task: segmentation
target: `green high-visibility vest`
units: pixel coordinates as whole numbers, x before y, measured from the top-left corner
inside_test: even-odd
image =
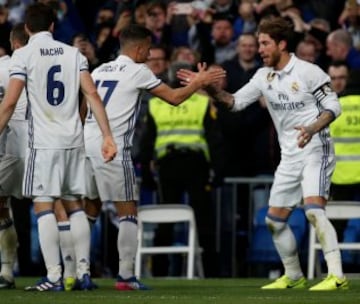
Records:
[[[149,99],[149,110],[155,122],[157,130],[157,135],[155,145],[156,155],[158,159],[165,156],[168,146],[171,145],[176,149],[187,148],[196,151],[202,151],[208,160],[209,157],[208,147],[204,135],[204,119],[207,109],[209,101],[207,96],[195,93],[184,102],[177,106],[172,106],[161,99],[156,97]]]
[[[330,126],[330,132],[334,141],[336,160],[337,161],[334,173],[332,177],[332,182],[335,184],[343,184],[341,185],[360,183],[360,95],[351,95],[347,96],[341,97],[339,99],[342,109],[342,113]]]

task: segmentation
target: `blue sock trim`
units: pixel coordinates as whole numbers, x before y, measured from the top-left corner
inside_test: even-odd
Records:
[[[270,215],[269,213],[265,216],[272,220],[276,222],[280,222],[285,223],[287,222],[287,219],[286,219],[272,215]]]
[[[76,209],[69,212],[68,215],[69,217],[74,214],[80,212],[81,212],[85,211],[81,208],[77,209]]]
[[[128,221],[126,222],[131,222],[137,225],[137,217],[134,215],[126,215],[128,216],[121,217],[119,220],[119,225],[121,222]]]
[[[70,231],[70,224],[65,224],[67,225],[58,225],[58,230],[61,231]]]
[[[39,218],[48,214],[54,214],[54,211],[52,210],[45,210],[47,211],[43,211],[36,214],[37,219],[39,219]]]
[[[305,211],[312,209],[320,209],[325,210],[325,208],[324,207],[314,203],[308,203],[303,205],[305,206],[304,207]]]
[[[0,226],[0,230],[4,230],[8,228],[13,225],[13,220],[10,218],[6,218],[8,219],[3,219],[2,222],[3,222]]]

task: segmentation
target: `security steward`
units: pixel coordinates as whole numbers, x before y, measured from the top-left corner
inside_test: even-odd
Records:
[[[342,110],[342,115],[330,127],[330,132],[334,142],[336,161],[336,167],[332,177],[331,195],[333,200],[347,200],[360,201],[360,91],[359,87],[360,81],[360,71],[352,71],[349,78],[346,72],[347,67],[338,64],[329,72],[334,71],[334,76],[338,68],[338,73],[336,77],[347,76],[347,83],[345,88],[341,92],[337,92],[339,95],[339,100]],[[341,70],[344,75],[339,75]],[[330,72],[331,78],[335,80]]]
[[[215,243],[215,216],[211,193],[212,187],[221,185],[223,165],[223,147],[222,136],[217,124],[216,111],[205,94],[195,93],[179,106],[175,107],[156,97],[150,99],[143,135],[141,139],[142,187],[151,188],[154,184],[154,173],[157,177],[160,203],[180,203],[186,201],[193,207],[198,229],[199,243],[203,250],[202,258],[206,277],[214,277],[218,275],[218,262]],[[176,276],[181,274],[181,262],[169,265],[169,261],[164,255],[154,255],[152,262],[153,276]],[[173,224],[162,224],[158,227],[153,244],[160,246],[165,246],[174,243]],[[175,87],[180,85],[176,79],[176,71],[180,68],[190,68],[188,64],[176,62],[169,66],[169,72],[170,86]],[[151,166],[152,162],[156,166]],[[169,272],[170,265],[172,270]]]

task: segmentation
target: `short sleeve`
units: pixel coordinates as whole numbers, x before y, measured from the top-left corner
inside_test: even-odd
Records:
[[[89,66],[87,58],[79,52],[78,53],[79,59],[78,57],[79,63],[79,67],[80,71],[86,71],[84,70],[88,71],[89,70]]]
[[[9,70],[9,74],[10,78],[16,78],[25,81],[27,76],[26,64],[25,63],[22,59],[22,56],[20,56],[19,52],[15,51],[12,56],[10,62]]]
[[[144,63],[135,75],[135,79],[136,83],[138,89],[141,89],[150,90],[160,85],[163,82],[158,78],[157,78],[153,72],[152,72]]]

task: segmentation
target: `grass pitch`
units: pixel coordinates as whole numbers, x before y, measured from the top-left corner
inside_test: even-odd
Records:
[[[350,290],[343,291],[321,292],[311,292],[307,290],[293,290],[271,291],[260,290],[260,286],[270,281],[263,279],[217,279],[195,280],[155,279],[148,279],[143,281],[153,289],[149,291],[137,291],[121,292],[117,291],[113,288],[114,280],[108,279],[93,279],[99,285],[99,289],[92,291],[54,292],[24,292],[24,287],[35,283],[37,278],[16,278],[17,288],[12,290],[0,290],[0,304],[84,304],[89,304],[93,303],[100,304],[156,304],[261,304],[335,304],[339,303],[354,304],[360,303],[360,280],[350,280]],[[309,285],[314,285],[317,281],[312,281]]]

